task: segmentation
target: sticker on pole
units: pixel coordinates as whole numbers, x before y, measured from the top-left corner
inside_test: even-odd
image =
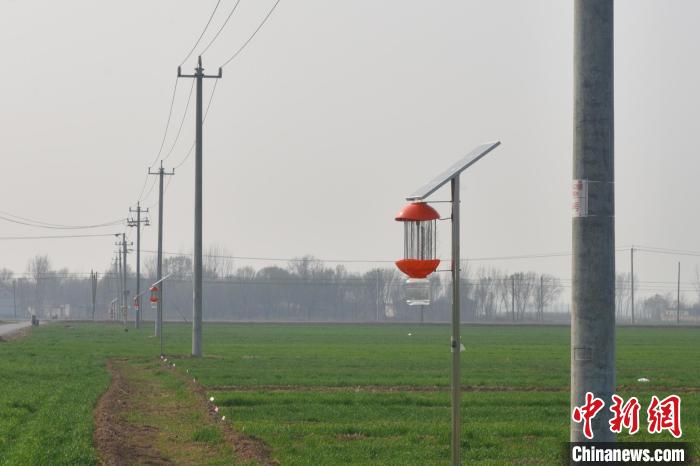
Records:
[[[573,180],[572,185],[573,202],[572,207],[572,213],[573,217],[588,217],[588,180]]]

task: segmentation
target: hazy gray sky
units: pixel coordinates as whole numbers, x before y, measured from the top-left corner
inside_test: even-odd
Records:
[[[204,151],[205,243],[218,243],[239,256],[292,257],[308,253],[331,259],[398,259],[402,253],[402,229],[392,219],[406,195],[480,142],[502,140],[502,146],[463,175],[463,251],[466,256],[481,257],[569,251],[571,244],[572,72],[573,2],[560,0],[372,1],[284,0],[245,52],[224,69],[205,128]],[[205,24],[216,1],[38,1],[0,0],[0,39],[3,49],[1,210],[51,223],[93,224],[125,216],[138,197],[148,167],[160,145],[176,70]],[[634,244],[700,251],[696,200],[700,195],[697,147],[700,69],[698,65],[700,2],[689,0],[617,0],[616,5],[616,198],[618,247]],[[112,238],[0,242],[1,265],[23,272],[28,258],[38,252],[49,253],[55,265],[82,271],[106,268],[112,257]],[[177,172],[166,194],[165,250],[188,251],[192,248],[193,156]],[[221,36],[204,56],[204,66],[211,74],[249,36],[275,0],[243,0]],[[643,281],[674,281],[677,256],[639,253],[637,268]],[[570,257],[491,262],[501,268],[544,271],[570,278]],[[190,108],[179,143],[165,165],[170,167],[181,162],[193,140],[194,115]],[[180,80],[166,152],[179,125],[191,80]],[[70,233],[1,223],[0,236]],[[203,42],[208,42],[235,2],[224,0]],[[700,257],[683,257],[683,281],[690,280]],[[143,249],[156,249],[156,225],[144,230]],[[618,254],[618,272],[629,269],[629,252]],[[442,228],[441,250],[447,255],[450,231]],[[143,203],[155,203],[155,189]],[[214,82],[205,81],[205,97]],[[191,74],[193,58],[183,70]]]

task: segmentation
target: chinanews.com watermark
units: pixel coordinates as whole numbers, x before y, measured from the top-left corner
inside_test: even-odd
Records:
[[[682,442],[619,442],[615,443],[595,442],[569,443],[566,449],[567,464],[574,465],[602,465],[609,464],[622,465],[626,464],[685,465],[691,464],[691,444]]]
[[[573,465],[634,464],[683,465],[692,463],[692,453],[691,444],[684,442],[619,442],[611,443],[594,441],[593,420],[605,407],[605,401],[588,392],[582,405],[573,407],[571,418],[574,423],[581,424],[582,432],[589,442],[571,442],[566,445],[566,463]],[[681,398],[677,395],[670,395],[662,399],[653,394],[646,406],[645,429],[649,434],[659,434],[667,432],[677,439],[682,439],[681,406]],[[617,395],[611,395],[612,402],[608,409],[612,414],[608,422],[610,431],[617,434],[626,433],[633,436],[643,428],[640,420],[641,404],[638,398],[632,397],[626,400]]]

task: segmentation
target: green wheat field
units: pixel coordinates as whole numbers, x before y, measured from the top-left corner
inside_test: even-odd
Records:
[[[165,325],[165,352],[180,377],[192,377],[214,398],[221,411],[237,430],[266,442],[274,458],[286,465],[343,465],[354,464],[419,465],[448,464],[450,456],[449,327],[438,325],[342,325],[204,324],[204,358],[189,358],[191,328],[184,324]],[[93,445],[93,409],[111,381],[105,361],[117,357],[138,363],[156,363],[160,349],[151,324],[127,332],[117,324],[54,323],[33,329],[25,338],[0,343],[0,464],[25,464],[67,465],[99,463],[98,454]],[[563,442],[568,441],[569,411],[569,329],[565,327],[463,326],[462,341],[467,350],[462,353],[462,456],[464,464],[561,464]],[[675,392],[682,397],[683,441],[697,443],[700,438],[700,329],[652,328],[619,328],[617,334],[617,382],[621,396],[638,396],[644,411],[652,393],[662,397]],[[639,433],[632,440],[672,440],[672,436]],[[636,381],[642,377],[649,378],[648,384]]]

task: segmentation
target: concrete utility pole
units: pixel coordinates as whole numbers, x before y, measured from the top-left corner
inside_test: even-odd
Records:
[[[121,246],[121,254],[118,253],[120,260],[122,287],[122,302],[121,311],[123,314],[123,318],[124,326],[127,326],[128,310],[128,300],[127,277],[128,273],[127,260],[127,242],[125,237],[125,232],[117,235],[117,236],[121,235],[121,242],[116,243],[117,246]]]
[[[118,310],[114,320],[118,319],[118,314],[123,308],[123,301],[124,293],[123,283],[122,276],[123,278],[122,258],[122,254],[118,249],[116,253],[117,254],[118,270],[117,280],[118,284]],[[115,244],[119,247],[119,242]]]
[[[380,273],[379,269],[377,269],[376,280],[376,320],[378,323],[379,319],[380,299]]]
[[[631,291],[630,289],[631,297],[631,319],[633,325],[635,322],[635,301],[634,290],[635,286],[634,273],[634,248],[633,245],[630,249],[630,256],[631,266],[630,281]]]
[[[541,275],[540,278],[540,296],[539,317],[538,321],[543,321],[544,300],[544,294],[543,290],[544,286],[543,281],[543,275]]]
[[[122,252],[123,256],[122,265],[123,276],[122,274],[123,286],[123,307],[122,309],[124,322],[124,326],[128,325],[127,324],[128,316],[128,301],[127,278],[127,245],[125,237],[125,233],[122,233]]]
[[[516,321],[515,300],[515,276],[511,274],[511,288],[512,308],[512,319],[514,323]]]
[[[585,404],[585,392],[590,392],[604,401],[605,406],[593,420],[594,442],[611,442],[616,440],[609,428],[611,397],[615,388],[615,267],[614,188],[613,9],[613,0],[575,0],[574,51],[574,122],[573,179],[574,208],[572,222],[573,274],[571,333],[571,408]],[[570,437],[572,442],[586,442],[582,424],[571,421]]]
[[[170,172],[166,172],[161,161],[159,170],[152,172],[149,168],[148,175],[159,175],[159,181],[158,234],[157,259],[157,282],[159,282],[157,296],[158,294],[157,311],[155,322],[155,336],[160,337],[162,332],[163,318],[163,288],[164,284],[162,280],[162,267],[163,245],[163,216],[164,194],[164,176],[174,175],[174,169]]]
[[[678,262],[677,287],[677,324],[680,324],[680,262]]]
[[[117,267],[117,259],[115,256],[114,261],[113,277],[119,277]],[[113,310],[112,305],[113,300],[110,304],[109,314],[110,312],[109,318],[110,320],[114,320]],[[110,280],[111,288],[114,289],[114,279]],[[116,297],[117,301],[120,295],[120,294],[117,288],[117,299]]]
[[[16,320],[17,316],[16,295],[16,287],[17,283],[16,280],[13,280],[13,311],[14,317]]]
[[[203,141],[202,126],[203,120],[202,103],[203,78],[221,78],[223,69],[219,68],[218,75],[205,75],[200,56],[199,55],[197,68],[194,75],[183,75],[179,66],[178,69],[178,77],[196,78],[196,134],[195,187],[195,218],[193,264],[193,316],[192,339],[192,356],[198,357],[202,355],[202,306],[203,302],[202,289],[202,221],[203,216],[202,209],[202,157]]]
[[[122,269],[124,272],[124,286],[124,326],[126,326],[127,321],[129,317],[129,290],[126,285],[126,279],[129,274],[129,268],[126,264],[127,247],[126,240],[126,233],[122,233],[122,252],[124,255],[124,259],[122,262],[123,266]]]
[[[141,281],[140,270],[140,239],[141,223],[144,223],[145,227],[149,225],[149,218],[141,219],[141,213],[148,213],[149,209],[142,209],[139,202],[137,205],[136,209],[129,208],[129,213],[136,213],[136,219],[131,218],[127,222],[128,227],[136,227],[137,236],[136,249],[136,286],[135,305],[136,309],[135,318],[135,327],[140,329],[141,313],[141,304],[140,285]]]
[[[92,314],[92,318],[93,322],[95,320],[96,306],[96,301],[97,279],[97,273],[93,271],[91,271],[91,282]]]
[[[122,296],[121,289],[121,275],[120,254],[121,253],[117,252],[115,257],[114,264],[114,279],[112,280],[112,284],[115,285],[115,281],[116,279],[116,286],[115,286],[117,295],[114,301],[116,306],[120,307],[121,297]],[[116,320],[116,309],[112,310],[111,320]]]

